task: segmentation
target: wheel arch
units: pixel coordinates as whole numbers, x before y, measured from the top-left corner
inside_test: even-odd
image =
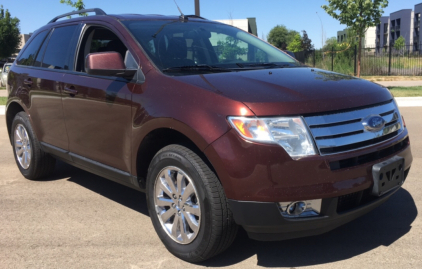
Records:
[[[176,144],[184,146],[196,153],[210,168],[217,176],[217,174],[211,162],[204,152],[205,148],[209,145],[198,133],[180,122],[176,122],[175,120],[169,119],[171,124],[161,124],[155,128],[151,128],[142,137],[137,144],[136,150],[136,154],[134,154],[133,163],[136,174],[140,181],[140,185],[145,185],[147,176],[148,168],[153,158],[158,151],[166,146],[173,144]],[[161,123],[164,122],[160,119]]]
[[[13,101],[7,105],[6,114],[6,122],[9,139],[10,143],[12,143],[11,138],[11,130],[14,117],[20,112],[26,112],[26,111],[23,106],[19,103],[15,101]]]

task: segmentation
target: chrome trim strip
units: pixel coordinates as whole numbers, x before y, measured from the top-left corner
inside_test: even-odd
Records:
[[[375,146],[393,139],[398,136],[402,134],[404,130],[402,128],[402,131],[397,134],[397,135],[393,137],[376,143],[368,145],[368,146],[361,147],[349,150],[335,152],[333,153],[326,153],[320,155],[325,156],[339,154],[350,152],[357,150],[365,149],[370,147]]]
[[[331,127],[327,127],[315,128],[310,127],[312,133],[315,138],[320,137],[336,135],[348,133],[353,132],[359,130],[363,130],[362,126],[363,126],[361,121],[358,122],[344,125],[340,125]],[[393,113],[382,117],[386,122],[386,124],[398,119],[398,115],[395,113]]]
[[[313,125],[317,125],[337,123],[358,119],[361,119],[369,115],[374,114],[378,115],[393,110],[397,110],[393,101],[389,103],[384,105],[353,111],[341,113],[330,114],[318,116],[305,117],[306,121],[311,130]]]
[[[384,136],[401,129],[401,125],[399,122],[395,124],[387,127],[380,131],[374,133],[370,132],[365,132],[363,133],[350,136],[346,136],[338,138],[330,139],[316,140],[319,149],[326,148],[333,148],[357,143],[362,142],[376,138]]]

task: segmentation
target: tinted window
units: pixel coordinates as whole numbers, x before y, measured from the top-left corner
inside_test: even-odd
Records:
[[[33,65],[37,67],[41,67],[42,59],[44,55],[45,50],[48,43],[48,36],[42,45],[38,53],[34,63]]]
[[[69,66],[71,65],[71,60],[74,56],[74,47],[76,42],[72,42],[73,37],[76,32],[78,25],[72,25],[70,26],[62,27],[54,29],[47,46],[42,63],[42,67],[54,69],[58,69],[69,70]]]
[[[29,43],[29,44],[21,55],[17,61],[17,64],[22,65],[32,65],[39,49],[45,38],[48,33],[48,31],[44,31],[40,33]]]
[[[85,33],[80,47],[77,66],[76,67],[76,71],[85,72],[84,65],[86,56],[90,53],[104,52],[109,51],[119,52],[124,60],[125,59],[127,48],[124,44],[118,37],[118,36],[111,31],[107,29],[101,27],[91,26]]]

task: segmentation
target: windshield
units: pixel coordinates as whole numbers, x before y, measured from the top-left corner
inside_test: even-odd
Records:
[[[301,64],[284,53],[259,39],[237,28],[228,25],[210,22],[204,22],[190,21],[186,22],[176,21],[138,21],[129,20],[121,22],[126,26],[143,48],[158,68],[164,72],[175,70],[183,74],[188,73],[234,71],[264,68],[294,67],[301,66]]]

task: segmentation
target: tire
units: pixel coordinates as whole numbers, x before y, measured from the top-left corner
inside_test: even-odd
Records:
[[[234,240],[238,228],[234,221],[232,214],[228,206],[228,202],[222,186],[214,173],[197,154],[185,147],[178,145],[169,145],[160,150],[154,157],[149,167],[147,181],[147,199],[150,216],[156,232],[167,249],[174,255],[183,260],[194,263],[201,262],[214,256],[228,248]],[[176,199],[170,196],[176,193]],[[172,181],[174,185],[170,187]],[[177,197],[181,194],[182,198]],[[179,228],[186,227],[186,229]]]
[[[30,123],[28,115],[24,112],[19,112],[15,117],[12,123],[11,138],[14,155],[17,166],[24,177],[31,180],[41,179],[51,174],[54,170],[56,160],[48,154],[43,151]]]

